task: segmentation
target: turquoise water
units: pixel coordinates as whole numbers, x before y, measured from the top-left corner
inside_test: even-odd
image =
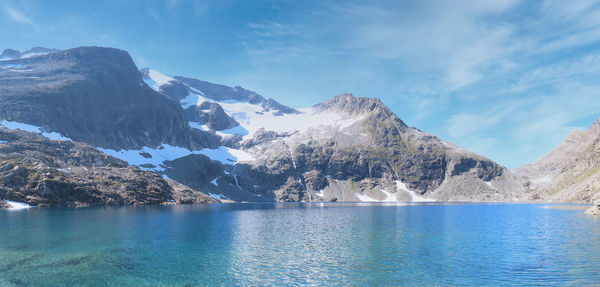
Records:
[[[547,209],[540,205],[498,204],[431,204],[399,205],[332,203],[333,204],[224,204],[205,206],[190,206],[82,209],[35,209],[16,211],[0,210],[0,286],[257,286],[308,285],[331,286],[440,285],[587,285],[600,283],[600,220],[583,214],[583,210]]]

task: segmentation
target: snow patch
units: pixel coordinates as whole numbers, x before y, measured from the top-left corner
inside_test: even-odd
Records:
[[[170,161],[192,154],[201,154],[205,155],[211,159],[227,165],[233,165],[239,162],[246,162],[256,160],[253,156],[244,151],[222,146],[215,149],[205,149],[192,151],[186,148],[164,144],[156,148],[144,147],[139,150],[122,150],[118,151],[110,149],[106,149],[98,147],[97,149],[107,154],[121,159],[127,162],[131,165],[136,165],[143,169],[153,171],[164,171],[165,167],[163,164],[164,161]],[[140,165],[148,165],[149,163],[156,167],[143,167]]]
[[[485,184],[489,187],[494,190],[496,190],[495,186],[494,188],[493,186],[491,182],[492,181],[485,181]]]
[[[157,91],[159,90],[160,86],[167,84],[171,81],[175,81],[176,80],[172,78],[163,74],[158,71],[151,69],[148,72],[148,77],[144,77],[144,82],[145,80],[146,84],[152,88]]]
[[[9,129],[16,130],[16,129],[35,133],[40,134],[45,137],[52,140],[67,140],[71,141],[71,139],[67,137],[63,136],[59,133],[55,132],[42,132],[41,127],[36,126],[28,124],[18,122],[2,120],[0,121],[0,125],[5,127]]]
[[[417,195],[417,193],[407,188],[406,184],[398,180],[396,181],[395,181],[397,188],[398,191],[403,191],[408,192],[412,199],[411,201],[414,202],[432,202],[436,200],[428,198],[427,198]]]
[[[548,182],[552,181],[552,177],[547,175],[547,176],[542,177],[533,179],[530,181],[535,184],[541,184],[550,183]]]
[[[9,209],[26,209],[31,207],[31,206],[25,203],[19,202],[14,201],[4,200],[10,207]]]
[[[282,114],[278,111],[265,111],[262,106],[238,101],[215,101],[205,97],[200,93],[191,93],[185,98],[180,100],[180,104],[183,109],[193,105],[198,105],[205,101],[217,103],[221,106],[227,114],[235,119],[240,125],[234,128],[219,132],[222,134],[237,134],[246,139],[252,138],[255,132],[262,128],[268,131],[283,132],[291,133],[297,131],[303,132],[309,129],[324,126],[333,126],[342,129],[346,128],[361,120],[361,117],[346,118],[339,114],[334,112],[318,112],[311,108],[299,109],[297,114]]]
[[[314,194],[319,197],[324,198],[324,190],[321,190],[318,192]]]
[[[229,198],[224,195],[218,194],[209,193],[209,197],[210,196],[217,199],[223,199],[230,200]]]
[[[374,199],[366,195],[358,194],[360,193],[355,193],[355,195],[360,201],[365,202],[379,202],[379,200]]]
[[[44,55],[49,53],[41,53],[37,52],[39,53],[29,53],[21,55],[20,58],[21,59],[31,58],[32,57]]]
[[[200,123],[196,122],[189,121],[188,124],[191,128],[200,129],[198,130],[205,131],[209,131],[209,127],[208,129],[207,125],[201,125]]]
[[[236,135],[245,136],[249,134],[248,130],[243,127],[240,125],[237,126],[229,129],[228,129],[220,131],[216,131],[216,134],[222,137],[223,137],[231,135]]]
[[[396,194],[388,192],[384,190],[381,191],[386,195],[386,198],[383,200],[381,201],[386,202],[398,202]]]

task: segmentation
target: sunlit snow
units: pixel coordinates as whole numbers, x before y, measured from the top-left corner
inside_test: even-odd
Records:
[[[144,80],[148,85],[149,86],[155,90],[159,91],[158,90],[161,86],[166,84],[170,81],[174,81],[176,80],[172,78],[152,69],[151,68],[148,72],[148,77],[145,77]]]
[[[241,136],[245,139],[251,138],[255,132],[262,128],[268,131],[283,132],[291,133],[297,131],[303,132],[311,128],[315,128],[321,126],[336,126],[339,128],[349,127],[363,117],[345,118],[339,114],[332,112],[317,112],[311,108],[298,109],[299,114],[282,114],[277,111],[264,111],[263,107],[245,102],[225,101],[227,102],[217,102],[197,94],[191,93],[188,96],[180,101],[182,108],[186,108],[192,105],[198,105],[205,101],[218,103],[228,115],[234,118],[240,125],[237,127],[217,133],[221,135],[232,134],[236,134]]]
[[[404,191],[410,194],[413,202],[429,202],[436,201],[433,199],[422,197],[416,194],[417,193],[409,189],[408,188],[405,183],[402,182],[398,180],[399,181],[395,181],[397,188],[398,191]]]
[[[4,200],[10,207],[9,209],[23,209],[30,208],[31,206],[25,203],[19,202],[14,201]]]

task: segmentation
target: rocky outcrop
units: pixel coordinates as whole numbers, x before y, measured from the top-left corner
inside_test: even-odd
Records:
[[[35,125],[59,133],[75,140],[106,148],[117,149],[130,149],[145,146],[154,147],[163,143],[194,148],[217,146],[218,137],[189,127],[188,122],[181,107],[161,94],[156,92],[145,84],[140,73],[127,52],[112,48],[90,47],[82,47],[52,53],[35,57],[4,61],[0,65],[0,115],[2,119]]]
[[[215,131],[219,131],[232,128],[240,124],[234,119],[227,115],[221,106],[215,103],[206,101],[198,105],[193,105],[185,109],[186,114],[189,121],[197,122],[200,124],[206,124],[208,128]]]
[[[17,201],[40,207],[69,206],[139,205],[156,204],[210,203],[216,200],[204,194],[170,180],[165,180],[158,175],[129,165],[121,160],[111,157],[86,144],[69,141],[53,141],[32,133],[21,131],[12,131],[0,127],[0,137],[3,141],[0,145],[0,199]]]
[[[593,205],[591,208],[587,209],[585,213],[589,215],[598,216],[600,216],[600,199],[594,201]]]

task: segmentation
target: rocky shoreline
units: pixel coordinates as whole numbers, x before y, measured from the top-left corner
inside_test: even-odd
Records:
[[[594,206],[590,208],[585,211],[586,214],[596,216],[600,216],[600,199],[599,199],[595,201],[594,202]]]

